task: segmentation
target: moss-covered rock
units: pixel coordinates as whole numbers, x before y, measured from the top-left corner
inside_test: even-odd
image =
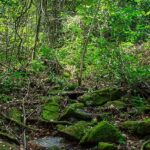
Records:
[[[42,119],[49,121],[58,120],[59,116],[59,110],[60,112],[59,103],[59,97],[54,97],[56,98],[50,99],[52,100],[44,104],[41,115]]]
[[[127,121],[122,123],[121,126],[122,129],[126,130],[132,134],[135,134],[141,136],[145,136],[150,135],[150,119],[146,119],[142,121]]]
[[[11,144],[3,141],[0,141],[0,150],[18,150],[18,148],[15,144]]]
[[[109,107],[113,105],[114,107],[120,110],[120,109],[124,109],[126,106],[126,105],[123,101],[119,100],[114,100],[116,101],[109,101],[103,106],[105,107]]]
[[[71,139],[81,140],[81,139],[90,127],[91,123],[89,123],[84,121],[80,121],[74,124],[75,125],[68,126],[58,125],[57,127],[58,131],[66,135],[67,136],[73,138]]]
[[[91,113],[89,113],[85,111],[84,111],[83,107],[84,109],[84,104],[82,103],[74,103],[70,105],[65,108],[63,113],[62,114],[60,118],[60,120],[63,120],[71,118],[76,118],[78,120],[82,119],[83,120],[90,120],[92,117]]]
[[[146,114],[150,114],[150,106],[149,105],[145,105],[145,106],[136,107],[137,111],[141,114],[143,113]]]
[[[80,142],[81,144],[84,143],[94,143],[103,142],[118,143],[123,137],[117,128],[111,124],[106,121],[102,121],[99,123],[90,130],[87,133],[82,139]]]
[[[93,106],[102,105],[106,103],[107,101],[116,100],[121,98],[121,91],[119,89],[113,88],[107,88],[105,89],[99,90],[84,94],[84,95],[79,98],[80,100],[81,101],[87,105],[87,106],[91,106],[89,105]]]
[[[117,146],[113,144],[110,143],[100,142],[98,144],[98,149],[101,150],[117,150]]]

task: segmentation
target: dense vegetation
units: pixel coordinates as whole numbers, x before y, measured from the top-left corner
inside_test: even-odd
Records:
[[[89,149],[112,150],[119,149],[150,150],[150,104],[150,36],[150,0],[64,0],[0,0],[0,140],[0,149],[8,150],[10,146],[14,150],[21,146],[24,149],[43,149],[41,137],[45,137],[49,136],[49,139],[44,139],[48,144],[48,149]],[[39,138],[36,144],[32,139]],[[61,139],[65,140],[62,147]],[[12,146],[11,142],[17,144]],[[71,137],[71,141],[66,137]]]

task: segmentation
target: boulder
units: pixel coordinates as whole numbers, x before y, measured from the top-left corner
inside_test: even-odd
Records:
[[[121,93],[120,89],[114,88],[106,88],[104,89],[95,91],[87,93],[82,96],[79,97],[79,100],[88,106],[96,106],[100,105],[99,106],[104,104],[108,101],[120,99],[121,97]]]
[[[29,149],[38,150],[60,150],[64,149],[65,146],[63,138],[59,137],[53,137],[49,136],[51,137],[45,137],[40,139],[29,141],[28,144]]]
[[[49,101],[50,102],[45,103],[42,109],[42,111],[41,115],[42,119],[49,121],[51,121],[58,120],[58,119],[60,115],[59,114],[60,110],[59,105],[59,98],[54,98]]]
[[[68,126],[58,125],[57,128],[60,133],[62,133],[68,137],[76,140],[81,140],[81,139],[89,129],[91,127],[90,125],[92,124],[84,121],[80,121],[74,124],[75,125]]]
[[[103,142],[99,142],[98,145],[98,149],[101,150],[117,150],[117,146],[115,144]]]
[[[126,121],[121,124],[121,128],[128,131],[129,133],[134,134],[141,136],[146,136],[150,135],[150,119],[144,119],[146,120],[132,121]]]
[[[104,142],[117,143],[121,140],[122,140],[123,137],[117,128],[111,124],[106,121],[102,121],[100,122],[86,133],[85,136],[84,135],[80,142],[82,144],[87,143],[91,143],[95,144],[93,143]]]
[[[103,106],[105,107],[109,107],[114,106],[116,109],[121,110],[125,108],[126,106],[126,105],[123,101],[119,100],[114,100],[116,101],[109,101]]]
[[[60,118],[60,120],[64,120],[69,118],[72,117],[77,118],[75,119],[80,119],[87,120],[91,119],[91,114],[83,110],[84,104],[82,103],[75,103],[73,104],[72,104],[66,107]]]

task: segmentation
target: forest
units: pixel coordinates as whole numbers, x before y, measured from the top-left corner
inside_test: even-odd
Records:
[[[150,150],[150,0],[0,0],[0,150]]]

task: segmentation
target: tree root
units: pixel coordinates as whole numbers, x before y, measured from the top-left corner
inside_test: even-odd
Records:
[[[20,144],[19,140],[11,135],[7,134],[9,133],[0,132],[0,137],[1,137],[8,140],[9,141],[13,142],[18,145]]]
[[[145,141],[142,145],[140,150],[144,150],[145,145],[149,143],[150,143],[150,140],[146,140],[148,141]]]
[[[5,119],[14,123],[17,124],[17,125],[30,130],[37,131],[39,130],[34,128],[33,128],[24,124],[19,121],[16,120],[12,118],[10,118],[4,114],[2,113],[0,113],[0,117],[1,116]]]
[[[37,123],[39,124],[46,125],[59,124],[69,125],[73,124],[67,121],[47,121],[39,119],[29,118],[27,118],[27,122],[34,123],[38,122]]]

